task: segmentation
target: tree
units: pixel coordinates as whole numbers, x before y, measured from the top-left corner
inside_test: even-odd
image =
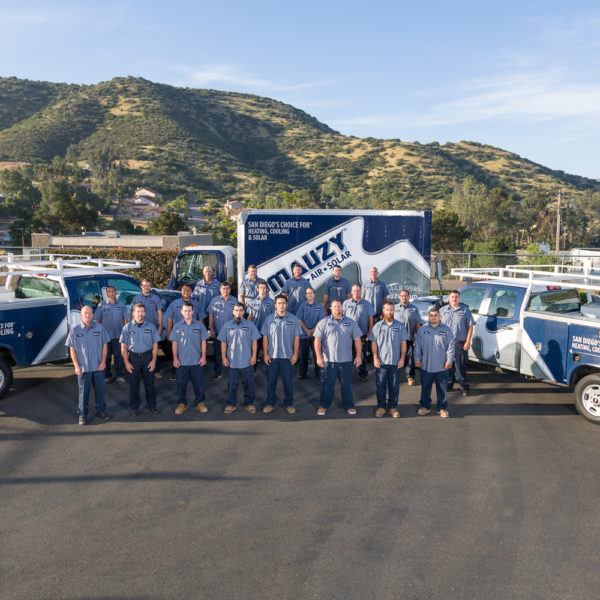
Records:
[[[188,218],[189,214],[189,208],[188,203],[184,195],[179,195],[174,199],[165,204],[166,209],[177,213],[183,216],[183,218]]]
[[[129,219],[123,218],[116,218],[106,225],[111,229],[115,230],[122,234],[146,234],[147,232],[143,228],[135,226],[133,222]]]
[[[79,232],[83,229],[94,228],[98,220],[97,213],[86,204],[79,200],[76,193],[72,192],[64,182],[52,180],[42,184],[42,200],[34,215],[43,226],[55,234]]]
[[[17,208],[29,208],[40,202],[40,193],[33,185],[31,180],[24,172],[17,170],[0,171],[0,192],[5,198],[5,207],[12,212]]]
[[[433,212],[432,219],[432,242],[433,250],[438,251],[448,251],[461,252],[465,241],[469,238],[469,231],[460,224],[458,216],[455,212],[446,208],[441,208]]]
[[[39,231],[43,225],[36,215],[33,209],[29,207],[17,207],[12,214],[13,219],[9,227],[9,234],[13,245],[18,246],[29,246],[31,243],[31,236],[32,232]]]
[[[186,221],[177,213],[169,210],[167,210],[151,223],[148,229],[149,233],[156,235],[176,235],[178,232],[186,229],[187,225]]]

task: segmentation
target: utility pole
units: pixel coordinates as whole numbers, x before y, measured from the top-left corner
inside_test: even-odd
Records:
[[[555,247],[555,252],[558,257],[560,250],[561,221],[561,216],[560,212],[561,204],[561,196],[562,190],[559,190],[558,193],[557,205],[556,222]]]

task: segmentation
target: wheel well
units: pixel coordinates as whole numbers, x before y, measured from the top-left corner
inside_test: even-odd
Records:
[[[600,374],[600,369],[596,367],[588,365],[583,365],[573,372],[571,379],[571,386],[574,386],[584,377],[591,374]]]
[[[14,366],[16,365],[16,362],[13,357],[11,352],[5,348],[0,348],[0,358],[3,358],[9,365]]]

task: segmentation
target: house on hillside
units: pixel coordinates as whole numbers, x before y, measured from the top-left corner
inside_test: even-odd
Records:
[[[159,207],[158,203],[155,202],[149,198],[145,196],[138,196],[134,198],[134,204],[140,206]]]
[[[244,210],[245,206],[242,201],[233,200],[229,200],[224,204],[223,209],[226,215],[233,219],[234,219]]]
[[[152,199],[150,200],[155,200],[159,198],[160,194],[150,189],[146,188],[137,188],[134,193],[134,198],[142,197]]]

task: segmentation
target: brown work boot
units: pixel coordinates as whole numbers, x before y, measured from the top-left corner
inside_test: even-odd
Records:
[[[438,415],[443,418],[449,418],[450,416],[449,411],[445,409],[442,409],[438,411]]]
[[[326,414],[327,410],[327,408],[320,406],[319,406],[317,410],[317,415],[322,416],[323,416]]]
[[[296,412],[296,408],[293,406],[287,406],[286,408],[286,412],[291,415],[294,415]]]
[[[237,409],[238,408],[234,405],[232,405],[228,404],[225,408],[224,410],[224,414],[230,414],[234,413]]]
[[[410,386],[414,386],[415,384],[415,379],[411,377],[408,377],[407,384]]]
[[[429,408],[421,407],[418,410],[417,414],[420,416],[424,416],[430,413],[430,409]]]
[[[386,412],[386,409],[382,407],[378,407],[375,411],[375,417],[376,417],[380,418],[385,416]]]
[[[175,409],[174,413],[177,415],[180,415],[186,412],[188,408],[188,406],[187,405],[183,403],[179,403]]]
[[[398,418],[400,417],[400,413],[398,409],[396,408],[390,408],[389,411],[390,416],[393,418]]]
[[[208,409],[204,401],[202,401],[197,404],[196,409],[199,413],[207,413],[208,411]]]
[[[244,410],[249,413],[251,414],[255,414],[257,412],[254,404],[245,404],[244,406]]]
[[[268,404],[263,407],[262,412],[265,414],[269,414],[275,410],[275,406],[271,405],[272,404]]]

